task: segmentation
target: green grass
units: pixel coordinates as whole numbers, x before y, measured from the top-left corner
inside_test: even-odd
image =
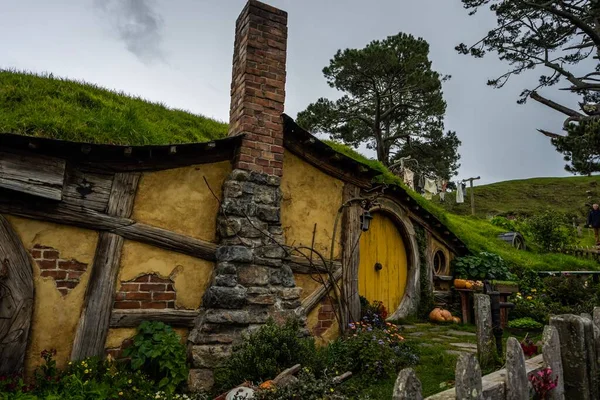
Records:
[[[590,201],[600,202],[600,175],[591,177],[537,178],[500,182],[488,185],[476,186],[474,190],[474,194],[476,209],[476,216],[483,218],[495,215],[514,215],[529,216],[549,209],[581,220],[587,216]],[[456,205],[454,192],[446,195],[447,201],[443,204],[446,209],[454,214],[469,215],[470,211],[469,192],[465,203]],[[592,191],[589,195],[586,191]],[[591,199],[587,199],[590,194]]]
[[[0,70],[0,132],[91,143],[130,145],[158,145],[209,141],[227,136],[228,124],[187,112],[168,108],[162,104],[152,103],[139,98],[101,88],[95,85],[58,78],[14,71]]]

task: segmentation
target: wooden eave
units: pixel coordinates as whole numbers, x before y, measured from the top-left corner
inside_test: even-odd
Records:
[[[35,154],[59,158],[109,171],[134,171],[157,170],[182,166],[232,160],[236,149],[241,140],[241,135],[207,142],[165,145],[130,146],[103,144],[94,144],[68,141],[57,139],[41,138],[8,133],[1,133],[0,138],[0,149],[13,152]]]
[[[288,115],[283,114],[284,128],[284,144],[285,148],[322,171],[345,182],[351,183],[363,189],[369,189],[373,187],[373,180],[380,172],[343,154],[338,152],[301,127]],[[468,250],[465,244],[454,234],[434,215],[420,206],[416,200],[402,187],[397,185],[388,185],[387,193],[391,194],[423,225],[449,247],[453,249],[458,255],[467,254]]]

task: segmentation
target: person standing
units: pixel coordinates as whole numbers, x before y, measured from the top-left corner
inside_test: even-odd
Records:
[[[600,245],[600,210],[598,204],[593,204],[592,209],[589,213],[587,222],[588,226],[594,230],[595,241],[597,246]]]

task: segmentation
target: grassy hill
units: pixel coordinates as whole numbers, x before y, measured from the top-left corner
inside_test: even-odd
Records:
[[[590,177],[538,178],[508,181],[474,187],[474,191],[476,210],[476,216],[483,218],[496,215],[506,215],[529,216],[548,209],[577,218],[581,223],[587,215],[591,202],[600,202],[600,175]],[[446,195],[447,201],[442,204],[445,209],[455,214],[462,215],[470,215],[470,204],[468,196],[464,204],[455,204],[455,193]],[[467,193],[470,197],[470,188]]]
[[[152,145],[210,141],[227,135],[227,124],[202,116],[179,110],[170,109],[163,105],[149,102],[139,98],[101,88],[95,85],[58,78],[5,70],[0,70],[0,133],[12,133],[82,142],[109,144]]]

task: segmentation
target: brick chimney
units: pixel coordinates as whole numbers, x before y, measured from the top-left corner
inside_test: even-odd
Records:
[[[281,118],[284,109],[286,70],[287,13],[255,0],[249,0],[236,22],[231,91],[230,122],[229,135],[246,134],[235,158],[234,169],[240,169],[261,172],[271,175],[282,176],[283,152],[283,126]]]

